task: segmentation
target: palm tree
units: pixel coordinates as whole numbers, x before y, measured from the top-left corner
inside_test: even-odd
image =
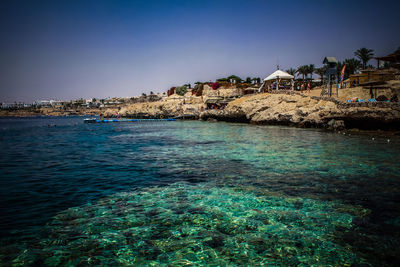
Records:
[[[309,75],[310,73],[311,81],[312,79],[312,75],[315,70],[315,65],[313,64],[311,64],[307,66],[307,71]]]
[[[296,69],[292,68],[289,69],[285,71],[291,75],[295,76],[296,72]]]
[[[324,76],[327,68],[326,67],[325,65],[324,67],[318,68],[317,67],[314,71],[314,73],[319,75],[321,78],[321,82],[323,85]]]
[[[303,79],[303,83],[305,79],[305,75],[309,74],[308,73],[307,66],[305,65],[298,67],[296,72],[297,74],[302,75]]]
[[[349,59],[345,59],[344,63],[345,63],[346,66],[345,75],[347,79],[350,74],[356,74],[354,73],[362,67],[362,66],[361,62],[359,60],[352,58]]]
[[[368,49],[364,47],[358,50],[354,53],[355,55],[356,56],[361,60],[363,69],[365,69],[368,62],[372,58],[374,54],[374,50],[370,49]]]

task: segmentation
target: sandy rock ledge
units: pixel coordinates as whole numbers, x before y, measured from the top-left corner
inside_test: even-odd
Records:
[[[225,121],[247,122],[255,124],[265,124],[288,125],[303,127],[311,127],[324,128],[338,130],[346,128],[372,129],[395,130],[400,130],[400,105],[396,103],[344,103],[333,98],[319,97],[312,97],[296,93],[291,93],[287,93],[254,95],[241,98],[231,102],[224,110],[213,110],[202,112],[200,118],[207,121],[210,118]]]

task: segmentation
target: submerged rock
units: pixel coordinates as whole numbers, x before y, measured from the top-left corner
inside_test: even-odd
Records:
[[[324,265],[349,265],[361,262],[351,251],[336,243],[335,236],[336,228],[350,230],[352,226],[352,221],[359,222],[353,216],[343,211],[352,211],[349,205],[343,207],[339,202],[326,202],[308,199],[288,198],[236,188],[220,187],[205,183],[196,185],[175,184],[161,188],[148,188],[139,193],[121,193],[101,200],[97,203],[67,210],[59,214],[49,226],[51,235],[35,244],[35,249],[29,249],[17,256],[13,261],[17,267],[23,263],[43,260],[43,265],[68,265],[72,264],[99,265],[181,265],[185,264],[204,265],[257,265],[261,264],[272,265],[311,264]],[[111,212],[120,203],[129,203],[123,207],[124,213]],[[183,193],[186,201],[178,206],[181,212],[176,213],[177,203]],[[137,211],[139,205],[144,208]],[[335,251],[335,257],[329,256]],[[351,212],[356,215],[361,212]],[[78,223],[77,217],[81,218]]]
[[[327,123],[328,129],[338,130],[342,130],[345,129],[345,124],[343,120],[338,120],[332,119]]]

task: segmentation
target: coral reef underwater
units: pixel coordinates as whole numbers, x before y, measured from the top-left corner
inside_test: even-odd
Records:
[[[212,265],[224,266],[231,265],[350,265],[363,262],[350,249],[335,242],[335,231],[351,231],[354,216],[363,216],[367,211],[358,206],[345,205],[339,202],[289,197],[266,191],[252,190],[252,187],[221,187],[211,183],[192,184],[176,183],[165,187],[152,187],[141,190],[116,194],[102,199],[95,203],[69,209],[59,213],[47,227],[48,236],[14,258],[12,262],[15,267],[40,263],[44,265],[142,265],[157,266]]]

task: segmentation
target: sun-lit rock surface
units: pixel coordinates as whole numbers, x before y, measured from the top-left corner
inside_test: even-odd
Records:
[[[198,99],[194,97],[190,100],[186,100],[184,97],[180,98],[176,97],[174,98],[170,98],[166,101],[148,102],[141,103],[137,103],[120,108],[122,109],[118,112],[123,116],[130,117],[170,117],[179,116],[184,114],[188,114],[199,115],[202,104]],[[111,110],[107,110],[105,114],[107,116],[111,116],[116,114]]]
[[[185,115],[189,115],[206,120],[210,119],[226,121],[249,122],[255,124],[272,124],[291,125],[303,127],[319,127],[339,130],[343,128],[379,129],[398,129],[400,120],[400,104],[382,102],[372,103],[345,103],[334,98],[310,96],[292,92],[268,93],[244,96],[233,101],[223,110],[205,110],[206,105],[204,103],[207,99],[220,96],[227,89],[219,90],[205,89],[205,95],[201,97],[172,95],[164,101],[139,103],[132,104],[121,108],[119,112],[122,116],[131,117],[173,117]],[[111,109],[105,112],[106,116],[116,115],[117,110]],[[227,93],[226,97],[234,97],[233,90],[231,95]]]
[[[235,121],[246,121],[257,124],[283,124],[307,127],[342,128],[374,128],[379,125],[384,128],[396,128],[400,120],[400,106],[396,103],[344,103],[334,99],[318,97],[312,97],[299,94],[265,94],[246,96],[232,102],[223,110],[213,110],[202,113],[201,118],[206,119],[211,118],[219,120]]]

